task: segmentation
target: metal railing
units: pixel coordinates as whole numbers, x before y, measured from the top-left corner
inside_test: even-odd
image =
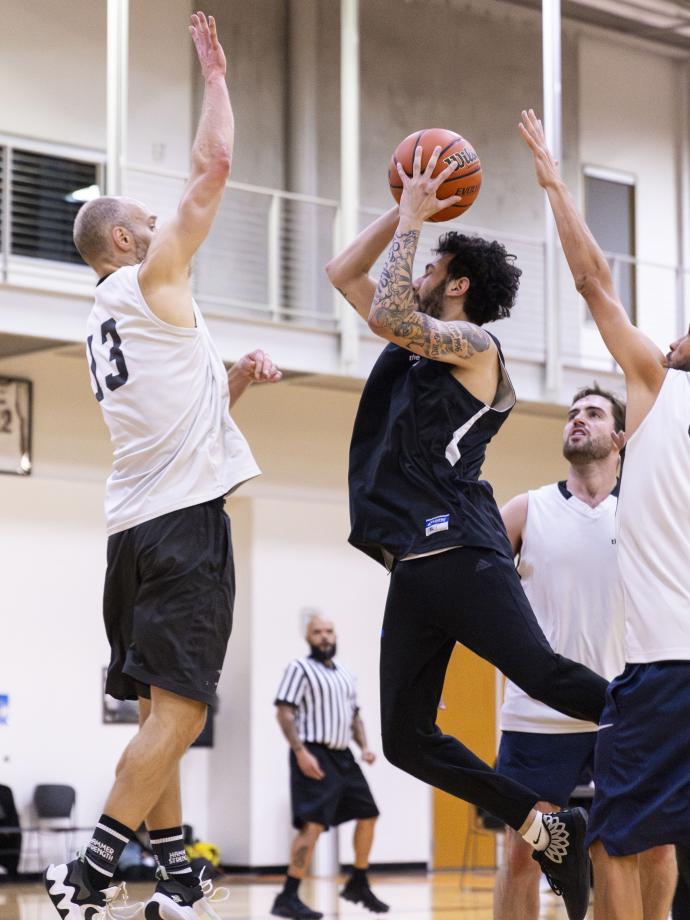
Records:
[[[203,308],[215,317],[245,319],[339,334],[343,300],[331,288],[323,268],[339,247],[339,203],[334,200],[231,181],[210,234],[196,257],[193,274],[195,295]],[[451,228],[501,241],[516,258],[522,274],[517,302],[510,321],[497,324],[496,330],[509,357],[541,364],[545,363],[544,240],[469,224],[464,220],[424,226],[418,250],[418,266],[427,261],[439,235]],[[674,337],[684,328],[690,313],[690,271],[670,263],[655,263],[610,253],[614,282],[624,288],[626,279],[635,300],[638,322],[661,344]],[[97,153],[0,136],[0,143],[5,149],[0,227],[0,261],[3,282],[48,290],[85,293],[93,281],[83,267],[13,256],[10,249],[12,212],[7,178],[14,148],[47,150],[101,164],[102,158]],[[612,368],[612,363],[587,317],[585,307],[575,290],[570,273],[562,257],[559,274],[560,362],[577,367]],[[129,163],[124,171],[124,193],[141,200],[163,219],[173,214],[187,178],[185,173]],[[362,228],[382,211],[362,206],[359,217]],[[359,335],[365,338],[370,334],[365,325],[359,323]],[[384,255],[372,272],[379,271]]]

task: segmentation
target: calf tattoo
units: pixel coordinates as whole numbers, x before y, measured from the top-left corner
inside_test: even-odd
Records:
[[[462,358],[471,358],[475,353],[485,351],[490,347],[491,339],[487,332],[474,324],[464,321],[444,322],[418,310],[413,285],[413,264],[420,233],[416,230],[396,233],[390,248],[388,257],[380,276],[372,307],[372,314],[377,326],[385,328],[406,347],[435,360],[450,354]]]

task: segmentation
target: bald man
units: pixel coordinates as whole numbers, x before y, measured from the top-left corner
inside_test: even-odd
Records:
[[[310,649],[309,656],[291,661],[286,669],[275,700],[278,721],[290,747],[291,795],[294,827],[299,831],[293,842],[289,867],[283,889],[276,898],[272,910],[272,915],[300,920],[319,920],[323,914],[308,907],[298,896],[299,884],[307,872],[318,836],[331,827],[355,819],[354,844],[355,856],[354,869],[341,894],[344,899],[361,904],[372,912],[383,913],[389,909],[371,890],[367,876],[375,824],[379,813],[366,780],[349,747],[351,739],[361,748],[361,761],[372,765],[376,755],[369,750],[356,696],[355,679],[341,664],[335,662],[336,636],[333,622],[317,614],[308,621],[305,637]]]
[[[105,498],[108,541],[103,613],[111,654],[105,691],[116,698],[139,700],[140,728],[117,764],[116,779],[89,844],[73,862],[47,868],[45,886],[62,920],[116,916],[122,888],[112,882],[120,855],[144,819],[158,865],[156,889],[145,908],[146,920],[218,920],[210,900],[211,883],[200,879],[189,864],[183,842],[178,761],[203,728],[209,704],[213,702],[232,624],[234,578],[230,525],[224,510],[224,496],[260,472],[228,409],[253,381],[279,381],[280,373],[261,350],[243,356],[227,374],[190,289],[190,262],[211,228],[229,176],[234,142],[233,116],[225,78],[226,63],[213,18],[192,14],[190,29],[205,83],[202,112],[192,152],[191,174],[173,219],[156,231],[156,218],[144,205],[127,198],[101,197],[83,206],[74,224],[75,245],[99,278],[87,328],[86,350],[92,388],[112,438],[114,458]]]

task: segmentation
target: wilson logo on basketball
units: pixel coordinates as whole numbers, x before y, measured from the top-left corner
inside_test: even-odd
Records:
[[[465,148],[453,153],[442,160],[447,165],[456,164],[458,168],[471,165],[478,160],[478,154],[472,149]]]

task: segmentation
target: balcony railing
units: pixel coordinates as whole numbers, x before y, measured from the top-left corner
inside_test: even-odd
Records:
[[[207,314],[222,319],[240,319],[320,331],[338,337],[342,312],[350,309],[330,287],[322,267],[338,249],[339,203],[333,200],[230,181],[228,194],[224,197],[210,235],[196,257],[193,272],[195,295]],[[451,228],[500,240],[515,257],[523,273],[517,302],[511,321],[498,323],[496,330],[509,357],[537,364],[545,363],[544,244],[541,239],[469,224],[464,220],[424,226],[418,251],[418,266],[427,261],[439,234]],[[13,200],[8,177],[15,147],[51,152],[51,146],[0,137],[3,154],[0,250],[3,283],[58,292],[84,295],[92,290],[93,278],[83,266],[20,255],[12,252]],[[662,344],[677,335],[690,313],[690,271],[671,264],[653,263],[614,254],[609,255],[614,277],[633,263],[638,322]],[[601,343],[574,288],[568,268],[563,261],[560,268],[559,313],[561,363],[575,367],[610,370],[613,364]],[[187,179],[185,174],[130,163],[124,173],[125,194],[143,201],[163,220],[173,213]],[[100,174],[102,157],[77,150],[73,158],[91,162]],[[359,215],[362,228],[381,211],[363,206]],[[365,340],[371,335],[364,324],[358,324],[360,338]]]

